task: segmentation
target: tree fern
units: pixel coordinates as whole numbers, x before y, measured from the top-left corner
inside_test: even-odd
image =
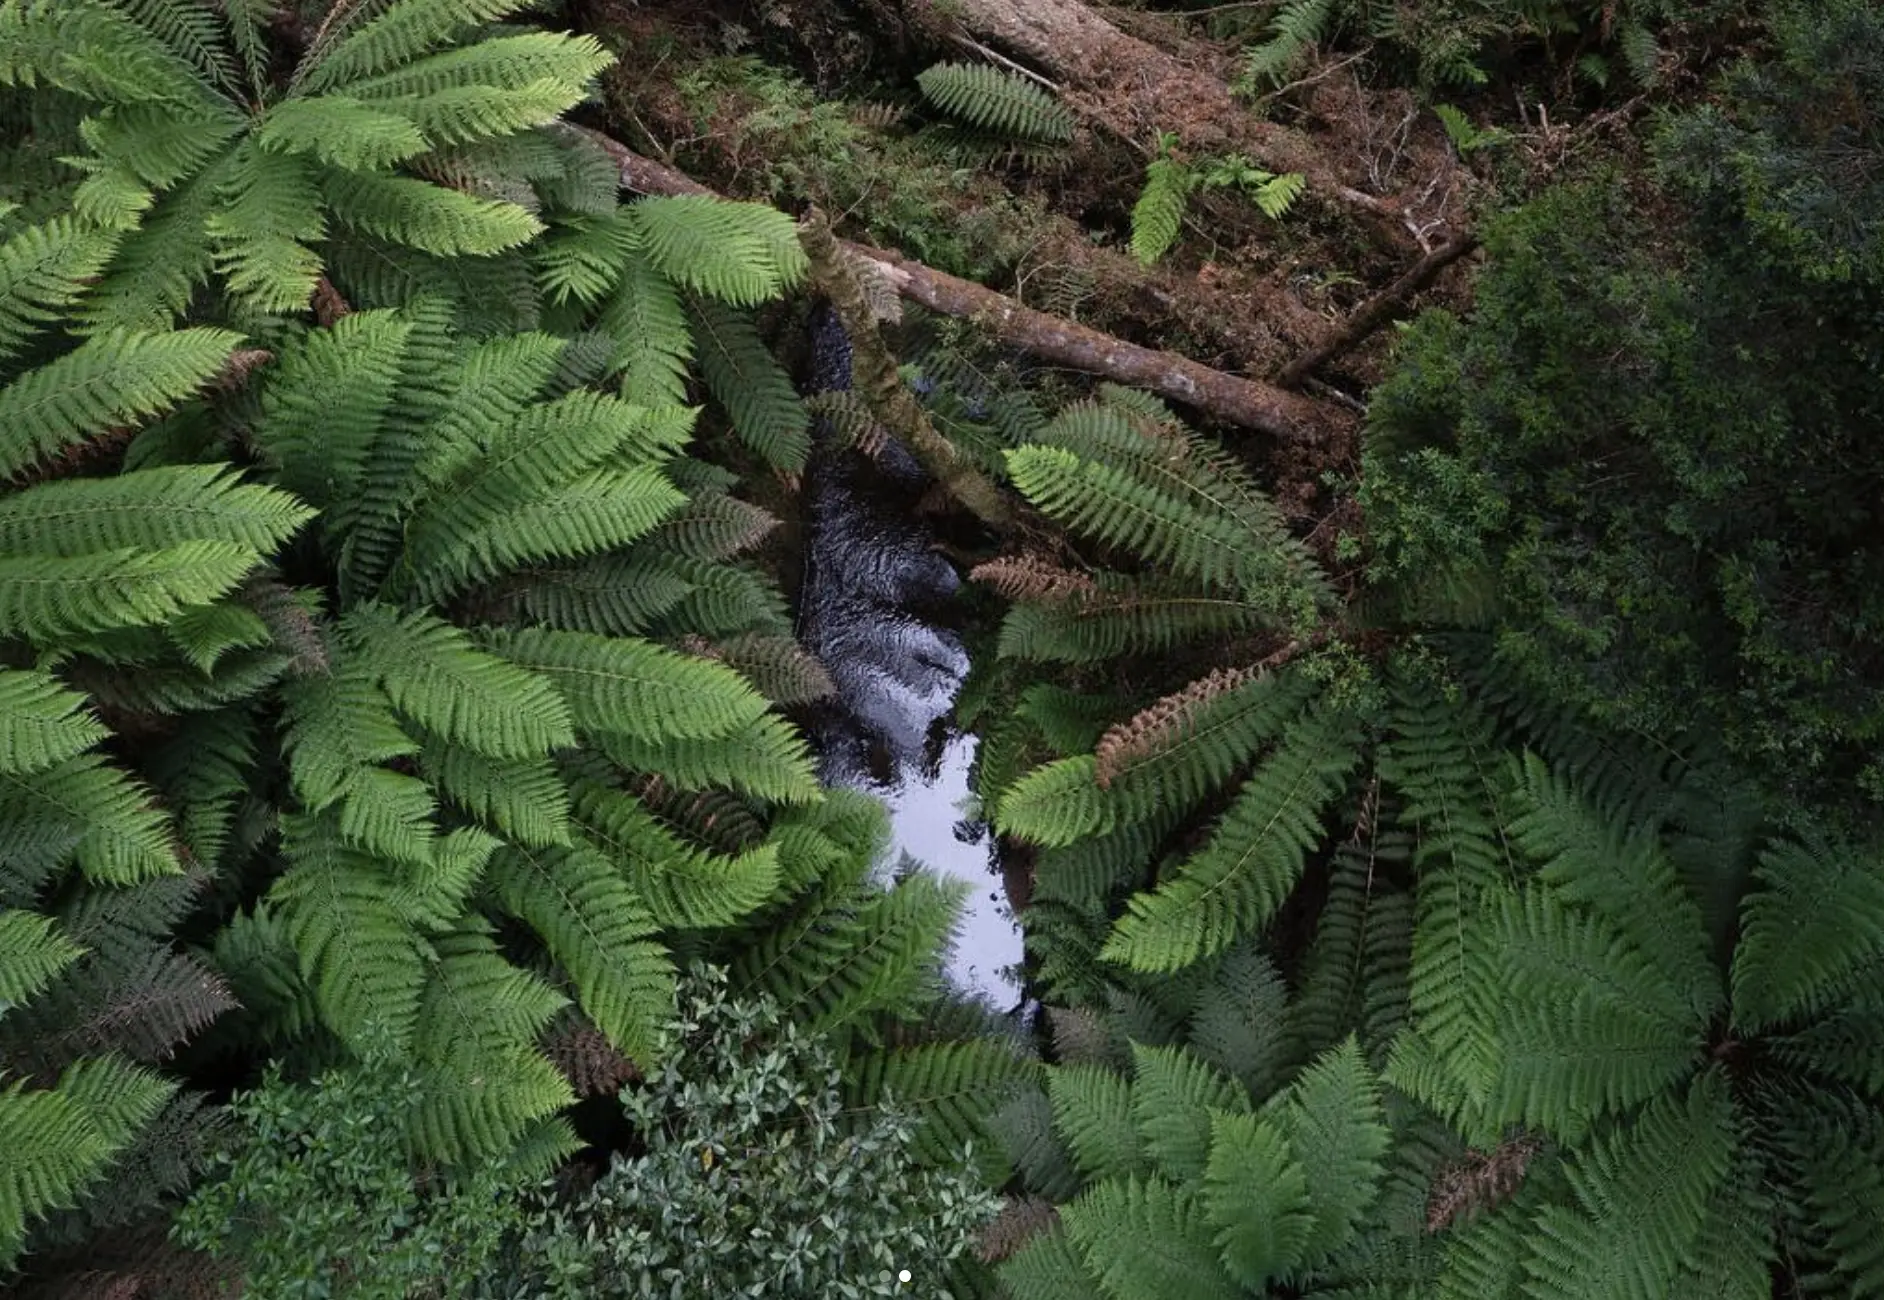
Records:
[[[1043,89],[1009,72],[983,64],[934,64],[917,77],[923,95],[945,113],[969,124],[996,134],[1047,143],[1063,142],[1072,138],[1073,116]]]
[[[1293,1273],[1315,1239],[1317,1224],[1311,1209],[1307,1178],[1300,1163],[1294,1158],[1287,1138],[1252,1114],[1219,1111],[1210,1115],[1208,1158],[1202,1181],[1203,1204],[1213,1232],[1213,1240],[1226,1271],[1242,1287],[1260,1291],[1272,1278]]]

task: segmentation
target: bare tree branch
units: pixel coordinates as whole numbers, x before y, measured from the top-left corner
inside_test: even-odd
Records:
[[[1386,323],[1408,311],[1412,297],[1430,285],[1442,270],[1477,247],[1479,241],[1476,235],[1468,233],[1459,236],[1427,254],[1386,289],[1370,298],[1320,344],[1293,361],[1280,372],[1276,383],[1285,388],[1296,387],[1322,366],[1351,350]]]

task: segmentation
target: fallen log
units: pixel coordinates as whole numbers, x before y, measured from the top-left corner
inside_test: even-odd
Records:
[[[940,314],[971,320],[1006,344],[1048,362],[1148,390],[1229,423],[1293,442],[1316,444],[1331,440],[1352,422],[1347,413],[1287,389],[1216,370],[1178,354],[1146,348],[1026,306],[984,286],[943,273],[895,253],[842,240],[839,245],[903,298]],[[714,191],[672,168],[636,153],[601,132],[587,132],[617,162],[624,188],[648,195],[710,195]]]
[[[1144,141],[1170,130],[1186,149],[1200,153],[1243,153],[1268,171],[1302,173],[1310,195],[1332,200],[1362,213],[1376,232],[1398,244],[1412,227],[1406,205],[1389,196],[1370,195],[1345,181],[1306,134],[1261,118],[1236,96],[1205,50],[1183,59],[1123,30],[1079,0],[901,0],[911,24],[950,39],[963,29],[1050,72],[1064,94],[1084,99],[1088,114]]]

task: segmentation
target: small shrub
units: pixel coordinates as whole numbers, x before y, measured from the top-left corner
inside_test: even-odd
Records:
[[[913,1158],[914,1122],[894,1112],[846,1116],[836,1060],[825,1041],[803,1034],[768,1001],[729,1002],[721,976],[705,976],[683,994],[678,1044],[660,1074],[622,1093],[624,1108],[646,1144],[639,1154],[619,1158],[594,1186],[575,1199],[545,1199],[492,1290],[499,1296],[580,1298],[803,1297],[947,1297],[947,1273],[1000,1203],[979,1185],[966,1150],[952,1168],[920,1168]]]

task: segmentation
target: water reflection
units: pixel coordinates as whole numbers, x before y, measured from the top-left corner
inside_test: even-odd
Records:
[[[906,855],[973,886],[948,972],[956,984],[1006,1011],[1020,1006],[1021,935],[1005,899],[986,826],[962,820],[976,738],[951,727],[947,716],[969,668],[967,652],[945,621],[961,579],[915,511],[926,480],[906,451],[897,448],[874,463],[853,452],[821,449],[811,466],[806,569],[800,600],[799,637],[825,665],[837,687],[836,706],[823,711],[811,724],[826,784],[869,791],[885,801],[892,820],[891,862]],[[848,387],[848,344],[832,316],[821,308],[812,320],[816,384],[822,387]]]

